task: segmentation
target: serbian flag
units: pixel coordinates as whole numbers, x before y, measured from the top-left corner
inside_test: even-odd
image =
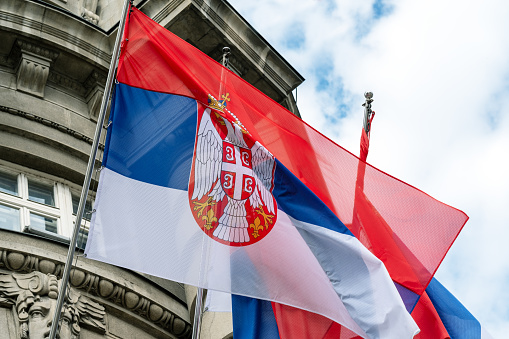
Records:
[[[437,279],[433,278],[411,314],[419,326],[422,331],[414,338],[419,339],[491,339],[491,336],[480,323]]]
[[[383,263],[391,258],[391,252],[376,258],[344,224],[352,224],[356,193],[356,178],[359,159],[325,137],[246,82],[133,8],[127,25],[120,59],[103,163],[86,252],[87,257],[199,287],[270,301],[311,312],[342,325],[362,337],[379,338],[410,338],[419,330],[408,313]],[[405,247],[404,254],[422,263],[417,272],[401,272],[396,282],[413,293],[421,293],[467,218],[465,214],[370,166],[364,184],[364,193],[387,221],[397,246]]]
[[[231,307],[233,314],[234,338],[257,338],[278,339],[282,338],[335,339],[355,339],[360,338],[357,334],[321,316],[283,305],[240,296],[232,296],[232,303]],[[492,337],[474,316],[434,277],[412,311],[412,316],[421,330],[414,338],[419,339],[492,339]]]

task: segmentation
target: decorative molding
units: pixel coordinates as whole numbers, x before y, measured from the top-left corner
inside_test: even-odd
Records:
[[[41,58],[47,59],[51,62],[55,60],[58,57],[59,53],[43,46],[25,40],[17,39],[14,45],[18,50],[18,52],[25,53],[29,53],[34,54]]]
[[[35,121],[44,125],[55,129],[72,136],[79,140],[84,141],[91,145],[93,144],[93,139],[79,132],[57,123],[48,119],[43,118],[32,113],[30,113],[16,109],[4,106],[0,106],[0,111],[25,118],[29,120]],[[99,148],[104,151],[104,145],[100,143]]]
[[[80,269],[72,269],[70,276],[70,285],[77,291],[83,291],[114,303],[124,308],[127,312],[131,312],[145,319],[179,338],[190,338],[192,329],[190,324],[159,303],[135,291],[93,273]],[[32,273],[38,276],[54,277],[54,279],[61,279],[64,266],[63,262],[56,261],[26,253],[0,248],[0,269],[6,269],[13,272],[12,277],[16,273]],[[14,305],[8,299],[3,291],[6,289],[2,279],[7,280],[0,275],[0,306]]]
[[[17,90],[21,91],[40,97],[44,97],[44,91],[49,74],[49,70],[52,62],[58,57],[59,53],[37,44],[23,40],[18,39],[14,44],[11,53],[11,58],[17,65]]]
[[[21,339],[42,338],[47,335],[48,325],[53,317],[53,309],[56,304],[60,282],[55,275],[33,271],[28,273],[20,273],[0,274],[0,306],[7,307],[15,306]],[[64,306],[62,310],[62,322],[59,333],[61,339],[79,339],[80,323],[97,332],[104,334],[106,330],[105,307],[70,287],[68,294],[64,300]]]
[[[158,23],[159,23],[168,16],[180,5],[185,1],[183,0],[173,0],[168,2],[166,6],[162,9],[155,15],[154,14],[153,20]]]
[[[48,78],[48,82],[53,83],[68,90],[74,91],[74,92],[83,97],[84,97],[87,91],[84,85],[60,73],[54,71],[50,71]]]
[[[111,60],[111,54],[105,52],[95,46],[94,45],[67,32],[56,28],[47,24],[12,13],[4,12],[0,12],[0,21],[4,21],[37,31],[43,34],[47,34],[63,40],[64,42],[77,47],[85,51],[102,60],[107,65],[109,65]]]
[[[93,70],[87,78],[83,84],[84,87],[88,89],[92,89],[96,85],[100,86],[104,88],[107,80],[107,75],[104,74],[95,70]]]

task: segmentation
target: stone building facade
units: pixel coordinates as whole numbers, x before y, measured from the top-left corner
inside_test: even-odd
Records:
[[[123,0],[1,0],[0,5],[0,339],[15,338],[29,339],[44,338],[48,335],[68,247],[104,88]],[[63,311],[60,338],[191,338],[196,288],[89,260],[78,254],[71,272],[70,289]],[[304,79],[224,0],[143,0],[134,2],[148,16],[215,59],[220,61],[223,46],[231,47],[230,68],[273,99],[298,114],[292,92]],[[231,314],[205,312],[202,325],[202,338],[230,338],[232,333]],[[89,219],[93,203],[97,176],[94,176],[84,219]],[[78,241],[81,248],[85,243],[89,222],[84,220]],[[101,151],[95,165],[100,166]]]

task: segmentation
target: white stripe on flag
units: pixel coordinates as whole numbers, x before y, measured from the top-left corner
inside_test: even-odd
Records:
[[[299,227],[299,232],[285,213],[279,210],[277,221],[272,231],[261,241],[245,247],[231,247],[213,240],[198,227],[192,214],[187,191],[166,188],[130,179],[106,168],[102,170],[92,223],[86,250],[87,257],[164,278],[204,288],[278,302],[320,314],[341,324],[362,336],[366,336],[365,330],[372,331],[374,321],[380,321],[380,314],[365,316],[365,312],[355,308],[360,304],[348,300],[349,312],[336,292],[333,285],[322,268],[324,257],[316,259],[301,234],[310,228],[320,230],[304,236],[314,242],[313,246],[322,246],[334,256],[338,246],[346,246],[346,251],[358,251],[360,245],[351,245],[358,241],[351,236],[338,233],[323,228],[294,221]],[[415,330],[406,318],[399,333],[391,332],[393,337],[409,337]],[[364,266],[373,269],[373,262],[365,259],[366,254],[376,259],[368,253],[358,252],[357,257]],[[362,291],[370,298],[379,298],[384,289],[374,293],[369,289]],[[387,310],[392,310],[392,304],[400,298],[389,294],[384,300],[390,304]],[[375,290],[380,282],[370,276],[367,270],[365,278],[372,283]],[[343,294],[343,300],[349,293],[346,289]],[[391,338],[387,336],[373,335],[373,337]],[[358,286],[350,286],[352,292]],[[121,230],[112,225],[121,225]],[[340,284],[341,289],[349,286]],[[359,323],[352,320],[353,315]]]

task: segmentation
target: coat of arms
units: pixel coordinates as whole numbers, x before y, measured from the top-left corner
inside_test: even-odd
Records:
[[[253,140],[251,136],[238,122],[221,112],[207,108],[203,113],[198,128],[192,171],[189,186],[189,195],[191,208],[196,221],[205,233],[219,242],[233,246],[245,246],[258,241],[267,235],[275,224],[277,207],[276,202],[272,194],[275,166],[274,156],[258,142]]]

